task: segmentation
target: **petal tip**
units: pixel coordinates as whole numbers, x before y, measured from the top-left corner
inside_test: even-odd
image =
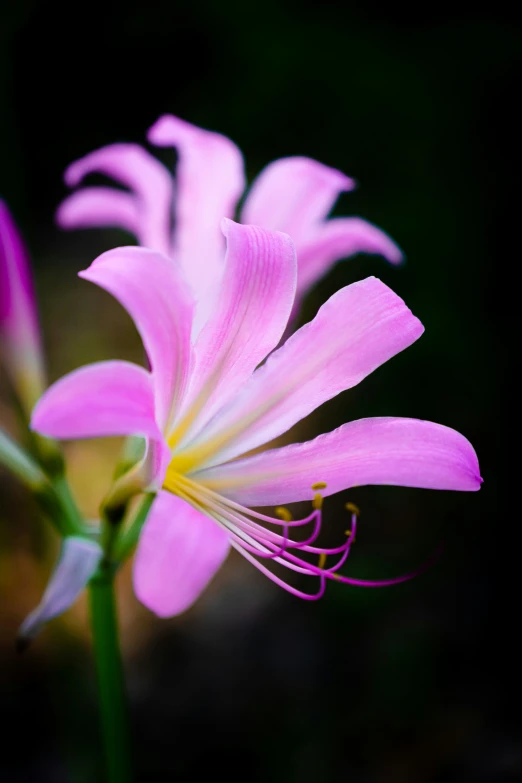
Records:
[[[83,171],[81,166],[79,166],[80,161],[73,161],[65,170],[63,175],[64,183],[70,188],[76,187],[80,182],[83,176]]]
[[[234,221],[229,218],[225,217],[224,216],[221,220],[220,225],[221,230],[224,236],[227,237],[231,228],[234,223]]]
[[[71,203],[70,199],[75,197],[76,193],[71,196],[65,198],[58,207],[55,212],[54,219],[57,226],[62,229],[66,229],[77,228],[77,223],[71,211],[70,207]]]
[[[173,115],[167,113],[159,116],[158,118],[148,130],[146,134],[147,141],[152,144],[160,146],[170,143],[169,127],[176,123],[181,121]]]
[[[44,428],[45,430],[45,394],[36,403],[33,409],[29,423],[29,428],[31,431],[38,432],[45,435]]]
[[[380,252],[387,261],[395,266],[399,266],[405,263],[406,259],[405,253],[397,243],[385,232],[381,230],[382,239]]]

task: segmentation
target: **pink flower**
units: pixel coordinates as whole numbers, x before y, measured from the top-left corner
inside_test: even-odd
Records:
[[[135,234],[140,244],[178,260],[199,303],[196,330],[207,317],[223,266],[223,238],[219,227],[222,216],[232,217],[245,187],[244,167],[241,152],[228,138],[196,127],[167,114],[160,118],[149,131],[148,138],[153,145],[177,148],[178,160],[175,182],[165,167],[142,147],[132,144],[114,144],[91,153],[71,165],[64,175],[69,187],[77,186],[87,175],[97,172],[111,177],[130,190],[124,191],[110,187],[85,186],[66,198],[57,212],[58,223],[64,228],[116,226]],[[241,222],[288,233],[295,243],[298,262],[296,309],[306,291],[338,260],[362,252],[382,255],[394,264],[403,259],[400,249],[382,230],[359,218],[326,218],[340,193],[355,188],[355,182],[344,174],[306,157],[288,157],[270,163],[253,182],[241,211]]]
[[[0,339],[3,362],[13,385],[25,410],[29,413],[45,387],[42,351],[32,282],[25,247],[5,202],[0,199]]]
[[[348,554],[355,530],[337,548],[321,549],[315,542],[321,523],[322,497],[356,485],[381,484],[472,491],[480,487],[478,462],[472,446],[462,435],[444,426],[412,419],[379,418],[354,421],[311,441],[248,455],[251,451],[276,438],[329,399],[360,382],[375,369],[416,340],[424,332],[421,323],[386,285],[372,277],[339,290],[321,307],[316,316],[275,351],[294,305],[297,277],[295,250],[289,236],[224,220],[227,249],[216,308],[197,336],[193,336],[194,297],[179,267],[157,252],[140,248],[118,248],[101,255],[81,276],[109,291],[128,310],[142,337],[150,362],[151,372],[128,362],[112,361],[85,366],[60,380],[45,393],[35,408],[32,427],[56,439],[139,434],[148,440],[147,464],[152,485],[160,492],[143,529],[135,562],[134,579],[136,593],[143,603],[161,616],[175,615],[190,606],[224,560],[231,545],[280,585],[302,597],[320,597],[328,580],[360,583],[337,573]],[[292,587],[268,568],[272,562],[317,579],[318,591],[310,596]],[[312,500],[312,513],[305,520],[293,521],[285,508],[272,517],[251,510],[255,507]],[[305,539],[295,536],[296,528],[309,526]]]

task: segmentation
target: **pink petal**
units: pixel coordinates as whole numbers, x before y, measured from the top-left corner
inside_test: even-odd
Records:
[[[323,495],[332,494],[351,487],[372,484],[380,484],[452,490],[474,491],[479,489],[481,481],[476,453],[467,439],[453,429],[430,422],[413,419],[389,418],[369,418],[348,423],[311,441],[268,451],[248,458],[215,467],[197,474],[197,480],[240,503],[249,506],[273,505],[311,499],[313,495],[312,484],[319,481],[328,483]]]
[[[423,331],[423,326],[396,294],[378,279],[371,277],[339,290],[322,306],[314,320],[301,328],[257,370],[243,386],[238,385],[235,396],[227,407],[218,414],[201,436],[220,445],[208,464],[222,462],[269,441],[284,432],[323,403],[343,391],[356,385],[371,372],[417,340]]]
[[[272,162],[263,170],[252,184],[242,211],[241,221],[288,233],[294,242],[299,254],[300,246],[311,234],[314,226],[324,220],[327,216],[341,192],[352,190],[355,186],[354,181],[340,172],[307,157],[287,157]]]
[[[140,232],[140,213],[138,201],[134,195],[125,191],[120,191],[110,187],[102,187],[86,186],[67,197],[58,208],[56,218],[58,225],[62,228],[70,229],[100,227],[119,227],[137,236]]]
[[[134,589],[139,600],[160,617],[170,617],[188,609],[204,589],[225,560],[229,550],[228,536],[216,523],[179,498],[166,492],[161,492],[155,501],[142,531],[134,564]]]
[[[74,194],[63,202],[57,213],[57,221],[63,228],[94,227],[112,225],[120,227],[135,234],[140,244],[168,255],[171,251],[170,234],[173,187],[172,179],[167,169],[155,158],[139,145],[122,143],[110,145],[93,152],[70,165],[65,173],[65,182],[71,187],[75,187],[89,174],[96,172],[109,176],[130,189],[132,193],[125,193],[116,189],[105,188],[87,188],[83,195]]]
[[[150,373],[138,366],[124,361],[108,361],[85,366],[61,378],[46,391],[37,404],[33,412],[31,427],[44,435],[60,439],[71,439],[110,436],[136,435],[162,438],[155,420],[153,385]]]
[[[176,192],[174,256],[183,267],[186,276],[197,295],[198,301],[203,300],[204,317],[210,306],[209,299],[221,274],[224,254],[224,243],[219,224],[223,217],[233,217],[237,202],[245,188],[244,167],[241,152],[231,140],[219,134],[201,129],[168,114],[159,118],[148,133],[148,141],[158,146],[176,147],[178,154],[178,162],[176,172]]]
[[[5,202],[0,199],[0,336],[6,368],[25,408],[30,411],[45,386],[42,352],[33,287],[26,251],[23,242]]]
[[[337,171],[308,158],[291,157],[281,159],[269,164],[253,183],[243,209],[242,221],[286,232],[291,236],[296,246],[298,265],[298,277],[296,305],[310,286],[326,273],[331,265],[340,259],[362,252],[382,255],[394,264],[402,260],[402,252],[386,234],[376,227],[359,218],[326,219],[340,193],[352,189],[355,185],[354,181]]]
[[[286,235],[250,226],[243,226],[225,219],[222,227],[227,239],[227,251],[224,273],[216,309],[203,328],[195,345],[195,371],[190,390],[190,401],[205,402],[197,422],[200,429],[226,401],[235,395],[257,366],[278,343],[286,326],[293,302],[296,282],[296,264],[293,244]]]
[[[301,295],[326,273],[331,266],[339,260],[360,253],[365,253],[381,255],[392,263],[397,264],[404,258],[402,252],[386,233],[362,218],[337,218],[329,220],[316,227],[312,235],[298,250],[299,275],[298,280],[298,295]]]
[[[159,425],[164,428],[174,416],[183,398],[190,370],[191,354],[190,336],[193,314],[193,300],[178,266],[169,259],[156,252],[144,248],[128,247],[115,249],[100,255],[86,271],[81,272],[79,276],[97,284],[115,296],[133,319],[144,343],[152,368],[156,393],[156,412]]]

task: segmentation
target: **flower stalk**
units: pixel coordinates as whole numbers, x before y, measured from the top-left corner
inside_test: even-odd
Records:
[[[107,783],[129,783],[132,779],[127,700],[124,683],[124,675],[120,648],[114,589],[115,568],[103,558],[98,570],[89,583],[89,596],[92,636],[98,686],[100,718],[106,766],[106,775]]]
[[[114,552],[114,556],[117,562],[124,562],[130,555],[138,543],[139,537],[153,503],[156,497],[155,493],[150,493],[144,495],[125,527],[121,532],[115,544]]]

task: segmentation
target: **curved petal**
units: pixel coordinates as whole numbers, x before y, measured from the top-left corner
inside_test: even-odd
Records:
[[[224,136],[198,128],[171,115],[166,115],[159,118],[148,132],[148,141],[158,146],[171,146],[177,148],[176,190],[174,256],[181,265],[201,304],[203,321],[209,310],[213,291],[221,274],[224,254],[224,243],[219,224],[223,217],[233,217],[237,202],[245,187],[243,158],[240,151],[233,142]]]
[[[360,218],[336,218],[328,220],[316,228],[313,235],[298,250],[298,263],[299,267],[298,286],[298,296],[301,295],[329,270],[331,265],[341,259],[360,253],[365,253],[381,255],[394,264],[400,263],[403,259],[403,254],[400,249],[385,232],[368,222]]]
[[[139,542],[134,564],[134,588],[136,595],[141,602],[160,617],[169,617],[185,611],[196,600],[225,560],[229,550],[228,536],[216,523],[179,498],[167,492],[161,492],[155,500],[144,527]]]
[[[430,422],[413,419],[389,418],[369,418],[348,423],[311,441],[269,451],[195,474],[194,478],[239,503],[249,506],[271,505],[312,499],[314,493],[310,486],[316,482],[326,482],[327,488],[321,494],[329,495],[351,487],[372,484],[380,484],[439,489],[470,491],[479,490],[481,481],[476,453],[468,440],[453,429]]]
[[[339,290],[321,307],[315,319],[301,328],[257,370],[230,402],[227,408],[218,413],[202,435],[213,454],[207,464],[216,464],[237,456],[278,436],[326,401],[358,383],[375,369],[418,339],[423,331],[423,326],[396,294],[377,278],[371,277]],[[205,445],[197,443],[201,450]]]
[[[169,259],[153,251],[144,248],[129,247],[114,249],[99,256],[88,269],[80,273],[81,277],[99,285],[116,297],[133,319],[144,343],[151,364],[155,387],[158,425],[163,429],[175,414],[183,398],[190,370],[191,352],[190,336],[193,314],[193,300],[179,268]]]
[[[8,208],[4,201],[0,199],[0,337],[4,351],[5,363],[8,372],[24,406],[29,412],[45,387],[45,377],[33,286],[25,247]]]
[[[96,570],[103,555],[103,551],[99,544],[93,541],[78,537],[73,536],[64,538],[59,559],[53,572],[40,603],[27,617],[22,624],[18,634],[17,645],[19,649],[23,649],[37,634],[45,623],[63,613],[73,604]]]
[[[116,227],[121,228],[136,236],[140,235],[140,217],[139,206],[136,198],[133,194],[110,187],[99,187],[90,186],[84,187],[68,196],[60,205],[56,214],[57,223],[61,228],[70,229],[98,227]]]
[[[88,189],[89,197],[82,199],[72,196],[63,202],[57,214],[58,223],[66,228],[107,225],[112,224],[130,231],[136,235],[140,244],[168,255],[170,251],[170,235],[173,183],[168,170],[155,158],[138,144],[121,143],[106,146],[87,155],[69,166],[65,173],[66,184],[70,187],[75,187],[89,174],[96,172],[109,176],[131,189],[132,194],[124,194],[128,198],[123,200],[121,191],[104,188]],[[103,205],[109,210],[104,216]],[[134,203],[134,214],[129,206]]]
[[[235,395],[257,366],[278,343],[287,323],[295,295],[296,271],[295,252],[290,237],[251,226],[243,226],[224,219],[223,230],[227,238],[227,250],[225,269],[216,310],[203,328],[195,345],[195,368],[190,390],[191,416],[195,410],[200,413],[191,431],[201,428],[226,401]]]
[[[253,183],[243,206],[241,221],[288,233],[294,242],[298,252],[298,262],[301,244],[312,234],[314,226],[325,219],[341,192],[352,190],[355,186],[355,181],[334,169],[307,157],[287,157],[272,162],[260,173]]]
[[[76,370],[60,379],[47,390],[36,405],[31,420],[32,429],[44,435],[59,439],[69,439],[113,436],[136,435],[154,438],[162,438],[155,420],[153,384],[150,373],[138,366],[125,361],[108,361],[89,365]]]

